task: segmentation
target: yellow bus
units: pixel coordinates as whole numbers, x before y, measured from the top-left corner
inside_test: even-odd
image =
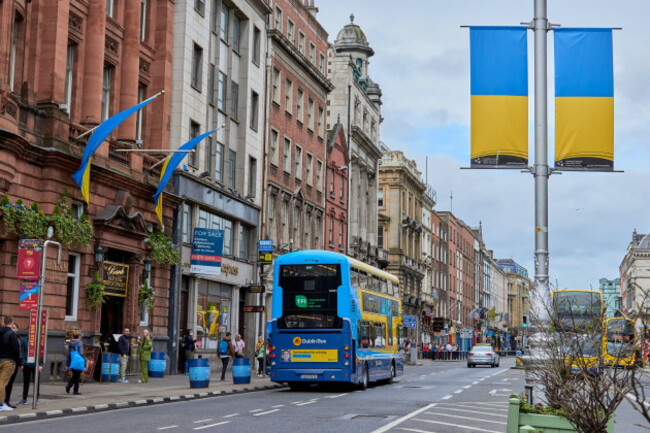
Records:
[[[603,352],[604,364],[608,366],[625,367],[629,368],[634,366],[636,361],[636,346],[635,325],[633,320],[622,317],[614,317],[605,320],[603,332]]]

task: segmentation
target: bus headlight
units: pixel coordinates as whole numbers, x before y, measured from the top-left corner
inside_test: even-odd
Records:
[[[345,361],[344,364],[344,366],[349,366],[349,362],[347,361]]]
[[[271,363],[272,366],[276,365],[276,363],[277,362],[273,361]]]

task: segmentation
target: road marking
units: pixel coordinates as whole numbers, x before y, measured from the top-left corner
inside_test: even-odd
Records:
[[[478,384],[478,381],[475,381],[471,384],[476,385]]]
[[[229,421],[221,421],[223,422],[216,423],[198,427],[193,428],[193,430],[199,430],[217,426],[227,424],[231,422]]]
[[[231,414],[223,416],[223,418],[229,418],[234,417],[239,415],[239,413],[233,413],[235,414]]]
[[[453,394],[457,394],[462,392],[464,390],[458,390],[453,392],[455,393]]]
[[[278,405],[270,406],[273,408],[280,408],[286,406],[282,404]]]
[[[453,396],[451,395],[447,395],[443,397],[442,396],[441,400],[447,400],[451,398]]]
[[[341,397],[350,394],[348,393],[344,393],[342,394],[331,396],[325,397],[331,399],[332,399]]]
[[[445,410],[450,411],[457,411],[465,413],[473,413],[492,416],[500,417],[504,417],[508,418],[506,414],[500,414],[496,413],[484,412],[467,409],[446,408],[445,409]],[[457,406],[461,406],[465,408],[468,406],[459,405],[455,405]]]
[[[211,419],[208,419],[193,421],[194,425],[195,424],[206,422],[213,421],[213,418],[209,418]]]
[[[448,423],[440,421],[427,420],[421,419],[414,419],[415,421],[419,421],[433,424],[437,424],[461,428],[473,431],[478,431],[490,433],[502,433],[502,432],[490,430],[483,429],[471,426],[467,426],[454,423]]]
[[[416,429],[410,428],[398,428],[401,430],[413,432],[418,433],[433,433],[428,431]]]
[[[316,403],[316,401],[314,400],[310,401],[309,401],[298,404],[295,405],[297,406],[302,406],[314,403]]]
[[[507,422],[490,420],[482,419],[479,420],[474,418],[461,416],[459,415],[453,414],[449,414],[434,412],[424,412],[429,415],[440,416],[453,417],[456,419],[464,419],[473,421],[477,421],[483,423],[493,423],[498,424],[507,425]]]
[[[259,412],[264,410],[262,409],[252,409],[254,410],[250,410],[249,413],[254,413]]]
[[[436,406],[437,403],[432,403],[428,405],[412,412],[396,420],[395,420],[388,424],[375,430],[370,433],[384,433],[389,430],[395,427],[413,417],[432,408]]]
[[[264,412],[257,413],[252,416],[261,416],[276,412],[280,410],[281,409],[275,409],[271,410]]]
[[[304,402],[302,401],[297,401],[295,402],[290,403],[292,404],[298,404]]]
[[[502,407],[492,406],[472,406],[471,404],[476,403],[474,402],[469,402],[465,403],[456,403],[452,404],[446,403],[442,403],[440,404],[455,407],[463,407],[473,409],[490,410],[497,411],[508,412],[508,409]]]
[[[171,426],[158,427],[157,430],[164,430],[173,428],[177,428],[179,426],[177,425],[169,425]]]
[[[627,393],[626,396],[628,400],[632,403],[636,403],[636,397],[631,393]],[[650,403],[644,401],[643,403],[646,407],[650,407]]]
[[[463,389],[468,389],[472,386],[468,385],[463,387],[465,388]]]

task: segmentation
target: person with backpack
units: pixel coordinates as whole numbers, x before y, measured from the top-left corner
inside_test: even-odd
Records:
[[[82,333],[78,330],[74,330],[72,333],[73,338],[72,338],[69,343],[67,363],[68,367],[71,371],[72,375],[65,388],[66,393],[70,394],[70,389],[73,388],[73,395],[82,395],[79,391],[79,383],[81,374],[85,369],[85,360],[83,357],[83,344],[80,338]]]
[[[10,316],[5,316],[4,321],[4,327],[0,328],[0,411],[11,411],[13,408],[5,404],[5,388],[14,372],[16,368],[20,368],[22,363],[22,359],[19,352],[20,348],[16,334],[11,327],[14,319]]]
[[[265,357],[266,347],[263,336],[259,334],[258,340],[256,344],[256,357],[258,364],[258,377],[264,377],[264,361]]]
[[[222,368],[221,381],[225,381],[225,376],[229,361],[231,357],[235,358],[235,350],[231,340],[231,333],[227,332],[225,337],[221,341],[218,346],[218,355],[221,359],[222,363]]]
[[[185,373],[188,373],[189,367],[189,360],[194,359],[196,346],[196,339],[193,338],[193,329],[189,329],[183,339],[183,348],[185,352]]]

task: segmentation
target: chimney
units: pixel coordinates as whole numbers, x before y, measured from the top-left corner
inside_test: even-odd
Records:
[[[304,3],[311,15],[315,18],[319,10],[318,7],[315,6],[315,0],[304,0]]]

